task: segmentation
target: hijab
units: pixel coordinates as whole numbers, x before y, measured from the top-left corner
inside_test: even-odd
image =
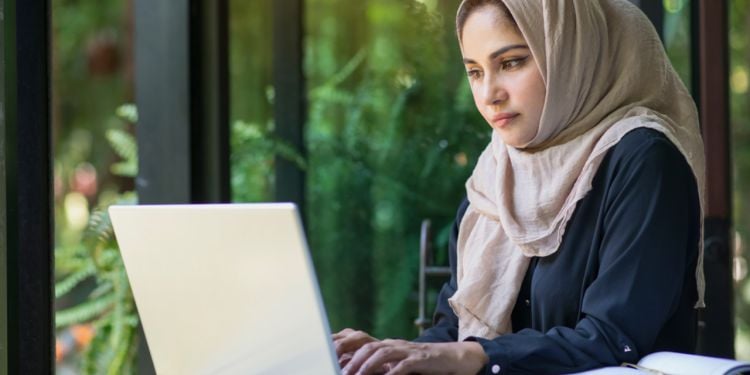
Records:
[[[549,256],[559,250],[565,230],[578,202],[591,190],[593,178],[609,149],[613,147],[629,132],[637,128],[651,128],[663,133],[677,148],[687,161],[696,179],[703,214],[705,190],[705,160],[696,107],[690,95],[671,65],[653,25],[637,7],[625,0],[503,0],[530,48],[546,86],[546,97],[537,134],[525,148],[515,148],[507,145],[494,133],[466,184],[467,197],[470,204],[460,224],[457,245],[457,291],[448,301],[459,319],[459,340],[472,336],[491,338],[512,332],[511,314],[531,258]],[[704,307],[703,253],[701,228],[698,265],[695,271],[698,288],[697,307]]]

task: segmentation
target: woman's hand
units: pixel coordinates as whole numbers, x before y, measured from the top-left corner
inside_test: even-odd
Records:
[[[475,374],[487,363],[488,359],[481,345],[475,342],[433,343],[417,343],[401,340],[385,340],[381,341],[372,341],[361,346],[354,354],[342,370],[343,375],[360,374],[373,374],[385,372],[390,375],[417,373],[442,374]]]
[[[334,345],[339,362],[340,367],[345,367],[355,352],[361,348],[365,344],[379,341],[362,331],[358,331],[348,328],[346,328],[339,332],[332,335]]]

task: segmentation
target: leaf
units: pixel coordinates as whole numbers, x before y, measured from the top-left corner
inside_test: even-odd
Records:
[[[137,141],[133,135],[123,130],[117,129],[108,129],[105,135],[115,153],[126,161],[129,162],[137,161]]]
[[[72,246],[58,247],[55,250],[55,264],[56,272],[62,274],[71,274],[84,267],[89,262],[88,251],[81,243]]]
[[[95,209],[90,215],[88,224],[84,232],[83,237],[84,242],[91,244],[94,247],[99,247],[108,243],[114,238],[114,234],[110,218],[106,210],[104,209]]]
[[[103,296],[112,291],[113,287],[113,283],[111,281],[104,279],[100,279],[97,286],[90,294],[90,298],[97,298]]]
[[[364,62],[367,55],[366,49],[361,49],[357,54],[348,61],[337,74],[333,75],[328,81],[324,83],[322,87],[331,87],[339,85],[343,82]]]
[[[137,107],[133,104],[123,104],[116,109],[116,115],[122,119],[134,124],[138,122],[138,114]]]
[[[55,298],[59,298],[68,293],[83,281],[89,277],[95,274],[96,268],[93,263],[89,263],[85,267],[79,270],[68,276],[59,282],[55,284]]]
[[[108,366],[107,373],[113,375],[122,374],[124,369],[130,361],[131,355],[135,348],[135,329],[132,327],[126,326],[122,335],[122,339],[117,344],[117,345],[114,357]]]
[[[115,175],[123,177],[128,177],[133,178],[137,177],[138,171],[138,167],[137,162],[131,161],[126,162],[119,162],[114,164],[110,166],[110,172]]]
[[[100,298],[88,301],[76,306],[56,312],[55,317],[55,323],[57,328],[66,327],[71,325],[88,321],[101,314],[112,306],[115,300],[115,295],[107,295]]]
[[[81,366],[84,374],[100,374],[102,371],[97,367],[98,359],[104,354],[102,354],[106,349],[106,342],[108,334],[108,326],[101,324],[94,324],[93,327],[96,333],[90,343],[84,350],[83,360]]]

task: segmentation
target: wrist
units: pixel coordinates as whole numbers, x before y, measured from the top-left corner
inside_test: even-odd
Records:
[[[464,363],[466,366],[467,373],[476,374],[490,361],[482,346],[478,342],[468,341],[455,343],[460,347],[457,349],[459,363]]]

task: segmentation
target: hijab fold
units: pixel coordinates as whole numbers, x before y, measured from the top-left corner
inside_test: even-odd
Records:
[[[546,98],[537,135],[523,148],[508,147],[495,132],[465,186],[470,204],[460,224],[457,246],[457,292],[448,300],[459,319],[459,340],[472,336],[491,338],[512,332],[511,314],[531,257],[555,254],[561,244],[566,226],[578,203],[591,189],[593,179],[605,155],[630,131],[639,128],[651,128],[663,133],[685,157],[696,179],[703,214],[705,191],[705,160],[697,113],[693,100],[671,65],[656,32],[651,23],[636,6],[625,0],[504,0],[535,59],[546,86]],[[695,271],[698,288],[696,307],[704,307],[703,248],[703,231],[701,226],[698,266]]]

